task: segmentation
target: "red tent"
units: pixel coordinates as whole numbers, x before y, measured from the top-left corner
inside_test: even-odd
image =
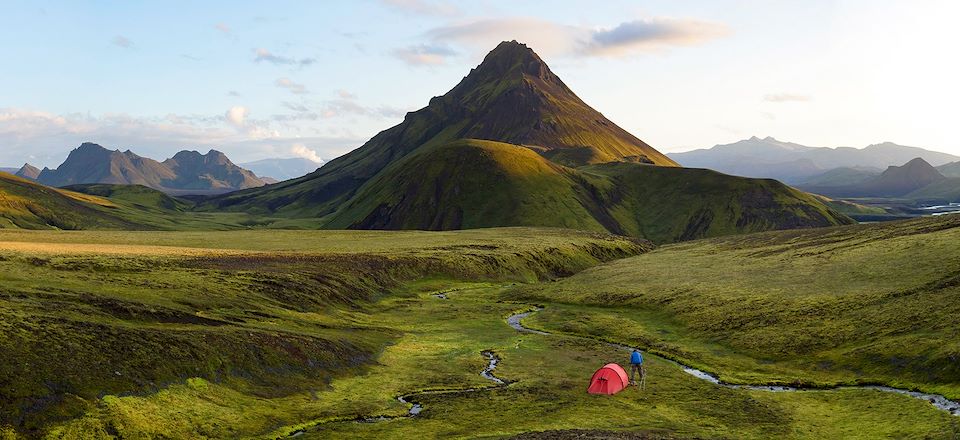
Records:
[[[611,395],[621,391],[629,385],[629,380],[627,374],[622,367],[615,363],[611,363],[605,365],[596,371],[592,377],[589,387],[587,391],[591,394],[606,394]]]

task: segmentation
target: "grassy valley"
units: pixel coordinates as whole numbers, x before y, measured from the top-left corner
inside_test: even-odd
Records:
[[[558,304],[536,315],[532,322],[543,328],[591,335],[625,343],[639,343],[652,350],[718,374],[722,380],[735,383],[762,383],[830,386],[838,384],[877,383],[925,390],[960,399],[958,316],[957,248],[954,244],[960,231],[960,220],[955,215],[917,220],[806,231],[775,232],[670,245],[644,255],[595,268],[549,286],[533,286],[508,299]]]
[[[650,243],[603,234],[556,229],[516,228],[438,232],[321,231],[115,232],[0,231],[1,390],[4,404],[0,433],[10,438],[175,438],[390,437],[574,438],[581,435],[651,438],[802,438],[951,437],[958,434],[956,418],[918,399],[866,390],[781,393],[723,388],[689,375],[662,357],[649,354],[647,390],[631,388],[615,396],[591,396],[584,393],[591,371],[609,361],[625,362],[626,354],[601,339],[648,346],[651,352],[701,365],[731,381],[827,383],[844,382],[854,362],[875,381],[958,394],[952,374],[938,362],[950,352],[952,310],[917,306],[951,293],[952,282],[929,272],[906,277],[896,270],[902,250],[956,231],[956,224],[939,220],[764,234],[696,241],[652,250]],[[826,250],[850,253],[863,249],[894,294],[870,294],[876,287],[845,265],[828,272],[816,264]],[[551,330],[553,335],[517,333],[503,319],[536,304],[545,308],[527,319],[525,325]],[[891,311],[855,332],[864,307],[845,286],[864,295],[869,306]],[[923,363],[889,364],[877,351],[901,359],[914,352],[930,354]],[[493,374],[507,383],[500,385],[478,374],[488,363],[486,352],[499,359]],[[830,314],[815,313],[818,303],[833,298],[850,302]],[[772,288],[765,295],[749,289],[751,277],[763,277]],[[843,351],[868,337],[877,338],[873,351]],[[809,326],[789,325],[800,309]],[[917,309],[906,321],[897,319],[905,306]],[[717,254],[731,258],[731,266],[717,266]],[[682,271],[690,276],[688,284],[669,277]],[[416,417],[407,416],[413,402],[423,407]],[[800,362],[800,353],[812,353],[811,362]],[[714,278],[718,270],[741,275]],[[798,265],[784,266],[784,258],[799,259]],[[946,247],[930,255],[951,256]],[[814,289],[799,288],[800,277]],[[683,293],[658,284],[670,282]]]

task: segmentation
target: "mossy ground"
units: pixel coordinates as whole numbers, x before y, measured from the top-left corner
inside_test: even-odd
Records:
[[[642,243],[594,234],[516,228],[443,233],[313,232],[287,236],[244,232],[193,237],[182,233],[2,233],[0,242],[48,242],[48,248],[3,252],[0,267],[4,331],[0,343],[4,401],[17,397],[18,418],[5,411],[3,435],[47,436],[53,438],[278,438],[303,430],[306,438],[501,438],[542,431],[550,439],[576,429],[592,432],[635,433],[662,438],[953,438],[960,434],[958,419],[922,401],[903,396],[863,390],[780,393],[728,389],[694,378],[664,359],[649,355],[647,390],[632,388],[614,396],[591,396],[584,392],[593,370],[608,362],[625,362],[628,354],[592,338],[517,333],[503,318],[530,305],[509,302],[538,291],[570,292],[572,283],[621,264],[619,260],[557,282],[549,281],[644,249]],[[730,366],[750,374],[757,361],[718,342],[697,340],[698,332],[667,312],[556,303],[539,295],[545,309],[529,318],[529,326],[544,326],[584,336],[626,341],[672,329],[661,348],[731,357]],[[493,350],[502,359],[494,374],[510,383],[502,388],[478,375],[486,365],[483,350]],[[187,259],[158,252],[145,243],[174,246],[196,243]],[[94,242],[113,252],[71,254],[67,246]],[[406,396],[425,407],[419,416],[411,418],[397,396]],[[622,281],[608,272],[606,282],[575,287],[593,293]],[[356,421],[371,416],[399,416],[370,424]],[[817,370],[797,368],[799,377],[817,378]],[[46,392],[56,400],[29,400]]]
[[[806,231],[788,231],[709,240],[666,246],[643,256],[621,260],[586,271],[549,286],[532,286],[508,299],[560,303],[533,317],[532,324],[556,331],[583,333],[639,344],[716,374],[728,382],[821,385],[871,383],[923,390],[960,399],[960,262],[957,241],[960,237],[960,216]]]

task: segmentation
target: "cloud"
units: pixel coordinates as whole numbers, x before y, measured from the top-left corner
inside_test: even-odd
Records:
[[[162,160],[183,149],[216,149],[224,152],[237,163],[271,157],[290,157],[291,145],[304,144],[319,157],[334,158],[358,146],[364,141],[348,132],[330,131],[323,136],[317,132],[308,136],[281,135],[269,128],[266,121],[253,120],[244,111],[242,120],[246,127],[242,130],[236,130],[224,115],[181,115],[171,114],[153,117],[137,117],[125,114],[112,114],[94,115],[83,113],[56,114],[42,111],[14,108],[0,108],[0,165],[18,165],[28,161],[36,166],[55,168],[65,159],[70,150],[85,142],[96,142],[110,149],[130,149],[140,155]],[[258,136],[266,131],[271,136]]]
[[[767,102],[777,103],[796,102],[805,102],[809,101],[813,98],[808,95],[795,94],[787,93],[776,93],[764,95],[763,100]]]
[[[339,97],[343,99],[356,99],[357,95],[346,90],[342,89],[341,89],[336,92]]]
[[[241,97],[241,94],[237,91],[233,90],[229,90],[227,94],[232,97]]]
[[[381,3],[394,9],[413,14],[435,16],[453,16],[461,13],[460,9],[448,3],[440,2],[435,2],[423,0],[381,0]]]
[[[728,35],[730,31],[726,26],[718,23],[689,19],[651,18],[624,22],[612,28],[596,30],[590,33],[590,38],[581,50],[585,55],[602,56],[622,56],[634,53],[665,49],[670,47],[698,45],[708,41]]]
[[[296,65],[302,67],[308,66],[318,61],[314,58],[302,58],[298,59],[290,57],[275,55],[268,50],[263,48],[256,48],[254,62],[260,63],[261,62],[265,62],[277,65]]]
[[[245,124],[249,111],[246,107],[242,106],[234,106],[229,109],[225,114],[226,121],[232,125],[237,128],[243,128]]]
[[[117,35],[111,40],[112,44],[122,48],[129,49],[133,47],[133,42],[127,38],[121,35]]]
[[[323,163],[323,160],[318,154],[315,150],[309,148],[302,143],[296,143],[290,148],[290,153],[298,157],[310,160],[317,163]]]
[[[71,149],[87,141],[98,143],[108,148],[131,149],[141,155],[158,159],[164,159],[183,149],[217,149],[223,151],[234,161],[247,161],[271,157],[290,156],[290,146],[298,143],[306,145],[320,157],[334,158],[361,144],[363,140],[347,132],[328,130],[329,134],[321,136],[319,130],[308,136],[296,136],[291,133],[281,135],[271,128],[268,121],[252,120],[247,109],[234,111],[233,120],[227,120],[231,112],[221,115],[183,115],[171,114],[153,117],[137,117],[125,114],[110,114],[94,115],[82,113],[56,114],[42,111],[0,107],[0,165],[21,164],[29,160],[35,166],[56,168]],[[235,127],[234,122],[242,122],[242,127]]]
[[[227,25],[224,23],[218,23],[213,27],[217,30],[223,33],[223,34],[230,35],[231,33],[231,28]]]
[[[581,57],[621,57],[664,50],[676,47],[697,45],[730,34],[729,28],[723,24],[693,19],[650,18],[627,21],[611,27],[593,27],[569,25],[536,18],[513,17],[511,18],[483,19],[434,28],[426,32],[425,36],[435,45],[454,43],[470,46],[477,50],[488,50],[503,40],[517,40],[528,44],[542,54]]]
[[[406,63],[415,66],[441,65],[445,63],[447,57],[456,55],[455,51],[443,45],[437,45],[422,44],[394,50],[392,54]]]
[[[305,85],[294,82],[288,78],[281,78],[275,81],[275,86],[289,90],[292,94],[305,94],[309,93],[306,88]]]

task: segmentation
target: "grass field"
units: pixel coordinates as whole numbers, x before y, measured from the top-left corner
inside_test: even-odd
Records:
[[[777,393],[723,388],[690,376],[664,358],[649,356],[647,390],[631,388],[615,396],[590,396],[584,391],[592,371],[610,361],[625,363],[627,354],[596,339],[641,343],[662,354],[687,360],[732,380],[779,381],[786,372],[809,383],[843,380],[843,368],[822,369],[815,351],[810,363],[800,362],[802,343],[776,358],[762,358],[730,341],[765,342],[779,320],[750,325],[757,304],[773,305],[803,297],[806,289],[771,275],[775,261],[803,262],[827,249],[860,249],[868,259],[890,259],[912,246],[901,240],[937,243],[955,224],[942,220],[702,241],[650,250],[647,243],[606,235],[553,229],[514,228],[449,232],[296,232],[241,231],[209,233],[0,231],[0,415],[0,438],[279,438],[302,432],[301,438],[572,438],[582,435],[640,438],[954,438],[960,434],[958,419],[918,399],[866,390]],[[741,267],[732,280],[743,280],[752,269],[766,274],[770,287],[783,296],[722,311],[737,330],[707,337],[719,325],[706,320],[701,327],[671,307],[693,301],[697,280],[717,270],[714,256],[727,252]],[[654,289],[647,284],[682,270],[689,275],[688,293],[650,306],[627,296]],[[546,307],[525,322],[554,331],[554,335],[520,334],[505,324],[505,317],[533,303]],[[841,267],[808,284],[816,288],[842,282],[860,296],[872,291]],[[509,383],[502,387],[479,375],[487,364],[483,351],[493,351],[501,360],[493,374]],[[856,314],[813,318],[827,329],[855,326]],[[727,281],[725,297],[699,299],[710,306],[732,300],[745,285]],[[951,393],[950,379],[922,382],[906,373],[921,388]],[[418,417],[405,417],[410,406],[397,400],[401,396],[424,406]],[[950,333],[945,331],[933,343],[949,346]],[[950,256],[949,248],[934,248],[935,255]],[[883,270],[908,263],[889,261]],[[880,336],[868,336],[884,344],[894,344]],[[836,255],[836,265],[853,257]],[[625,303],[612,308],[603,301]]]
[[[665,246],[653,252],[594,268],[549,286],[535,285],[508,299],[560,303],[533,317],[535,325],[560,331],[589,334],[620,341],[637,343],[715,373],[728,382],[794,384],[825,386],[836,384],[873,383],[920,389],[960,399],[960,247],[960,216],[943,217],[819,230],[765,233]]]

